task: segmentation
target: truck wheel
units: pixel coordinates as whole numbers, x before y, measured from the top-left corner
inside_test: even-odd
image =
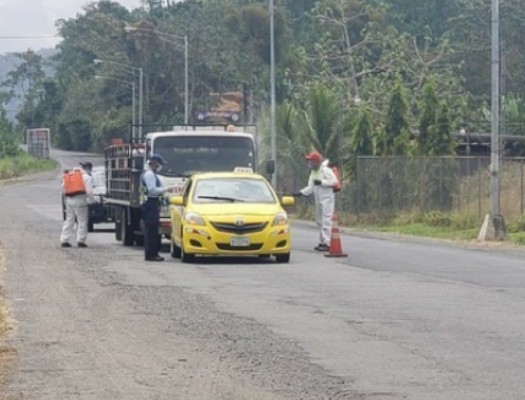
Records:
[[[115,223],[115,239],[118,241],[122,241],[122,232],[121,221],[118,221],[116,218]]]
[[[125,210],[124,209],[121,215],[121,232],[122,239],[124,246],[133,246],[134,240],[134,235],[132,226],[128,224],[127,218],[127,214]]]

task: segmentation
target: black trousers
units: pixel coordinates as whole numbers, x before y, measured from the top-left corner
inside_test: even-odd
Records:
[[[145,228],[145,241],[144,245],[145,253],[145,259],[151,259],[159,256],[160,244],[159,238],[160,212],[160,203],[159,198],[149,197],[146,202],[141,205],[141,210]]]
[[[150,259],[159,256],[160,245],[159,236],[159,222],[155,223],[145,223],[145,240],[144,244],[145,254],[145,259]]]

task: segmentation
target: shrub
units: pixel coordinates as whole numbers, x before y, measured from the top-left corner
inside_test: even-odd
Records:
[[[509,232],[514,233],[521,232],[525,232],[525,214],[519,217],[511,222],[508,227]]]
[[[0,179],[7,179],[12,178],[36,171],[53,169],[55,165],[55,161],[47,159],[43,160],[35,158],[23,152],[16,156],[0,158]]]
[[[446,213],[439,211],[432,211],[425,214],[423,218],[423,223],[430,226],[437,227],[450,227],[452,224],[452,219],[451,214]]]

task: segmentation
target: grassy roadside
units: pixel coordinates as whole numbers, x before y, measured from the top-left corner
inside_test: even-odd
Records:
[[[387,233],[393,233],[438,239],[458,241],[473,241],[477,239],[482,224],[476,220],[455,216],[451,216],[444,214],[434,214],[429,217],[418,218],[417,220],[411,221],[404,218],[400,218],[393,220],[388,223],[373,223],[369,224],[357,223],[343,224],[359,231]],[[512,221],[507,225],[508,237],[508,241],[513,244],[525,246],[525,216],[518,220]]]
[[[5,385],[8,374],[8,364],[13,355],[13,350],[6,343],[6,339],[11,327],[8,320],[8,313],[7,306],[4,299],[3,286],[3,281],[0,280],[0,301],[0,399],[3,399],[1,387]],[[0,250],[0,274],[2,274],[5,269],[6,264],[1,248]]]
[[[410,213],[402,214],[392,217],[385,216],[363,217],[359,219],[354,215],[343,213],[338,214],[340,225],[359,232],[374,233],[390,233],[437,239],[465,242],[476,241],[482,224],[478,217],[466,214],[433,211],[426,213]],[[525,215],[507,222],[508,243],[518,245],[525,246]],[[312,207],[303,206],[298,208],[294,214],[300,219],[313,220]]]
[[[360,225],[352,227],[359,231],[393,233],[431,238],[464,241],[476,240],[479,232],[479,228],[461,229],[457,229],[441,227],[429,226],[422,223],[415,223],[415,224],[383,226]],[[508,236],[511,243],[525,246],[525,232],[509,232]]]
[[[45,159],[44,160],[35,158],[25,153],[21,153],[20,155],[0,158],[0,180],[5,179],[9,179],[41,171],[52,170],[57,166],[55,160]]]

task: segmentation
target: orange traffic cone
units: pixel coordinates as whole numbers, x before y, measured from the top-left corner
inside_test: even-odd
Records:
[[[327,257],[347,257],[347,254],[343,253],[338,222],[337,214],[334,213],[332,221],[333,221],[331,236],[331,240],[329,253],[324,255]]]

